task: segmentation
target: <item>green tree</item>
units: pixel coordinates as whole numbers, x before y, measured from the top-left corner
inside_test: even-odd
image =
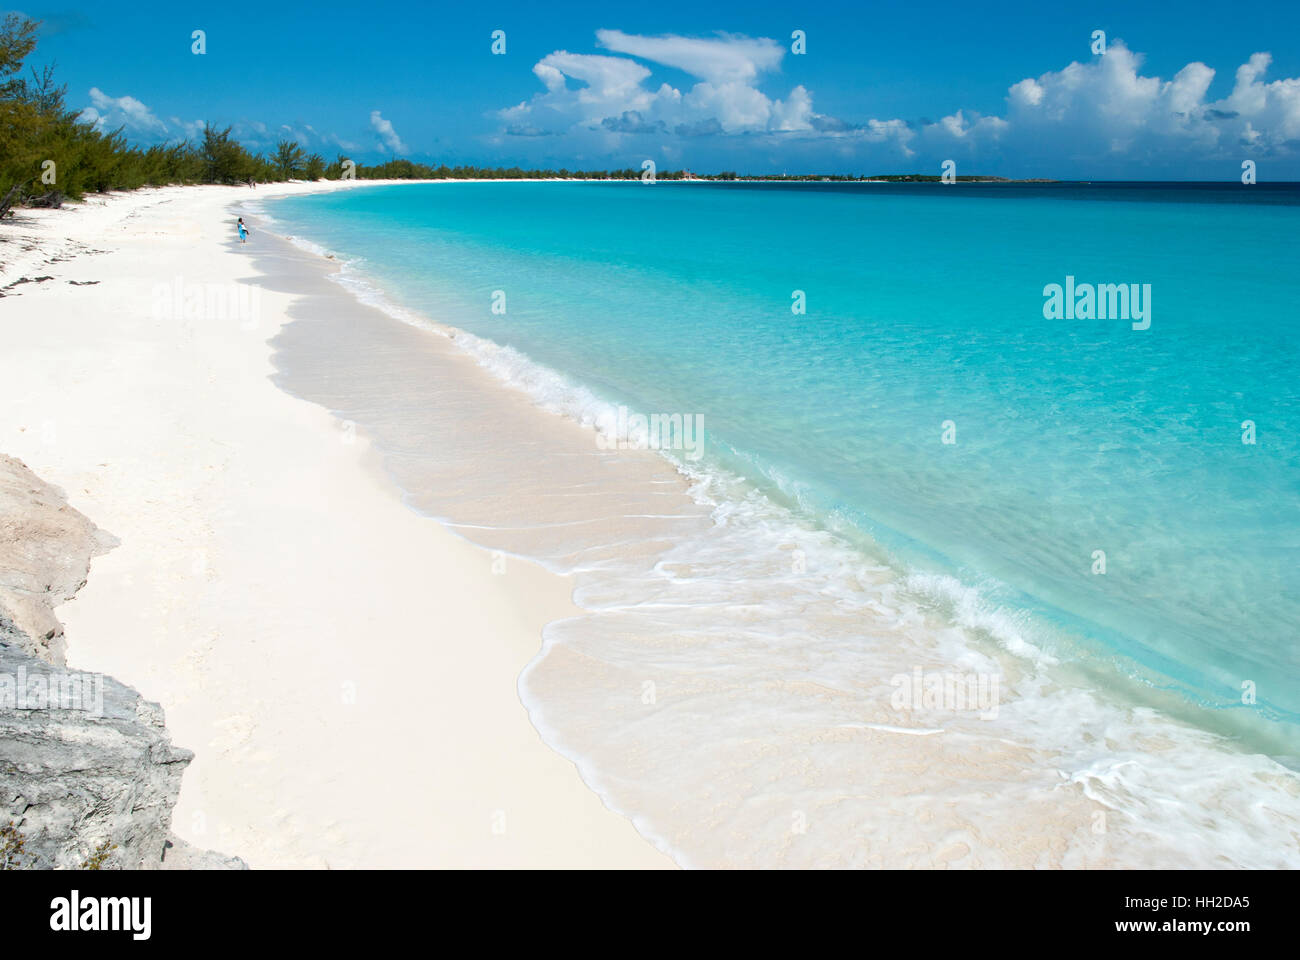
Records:
[[[23,82],[20,76],[24,62],[36,46],[39,23],[17,13],[6,13],[0,25],[0,98],[6,99],[17,96],[23,87]]]
[[[49,132],[50,121],[25,95],[27,88],[21,74],[24,62],[35,48],[38,22],[11,12],[0,21],[0,218],[7,213],[11,205],[24,199],[28,186],[39,178],[41,157],[38,146]]]
[[[202,143],[199,149],[203,164],[205,182],[231,184],[244,181],[253,174],[255,166],[253,159],[242,146],[231,138],[231,129],[228,125],[224,130],[218,130],[210,125],[205,124]]]
[[[270,161],[280,180],[300,179],[306,174],[306,159],[302,147],[296,142],[285,140],[280,140]]]

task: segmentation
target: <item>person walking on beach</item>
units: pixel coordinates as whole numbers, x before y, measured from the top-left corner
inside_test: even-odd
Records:
[[[241,216],[237,224],[241,243],[246,243],[246,239],[248,235],[248,231]]]

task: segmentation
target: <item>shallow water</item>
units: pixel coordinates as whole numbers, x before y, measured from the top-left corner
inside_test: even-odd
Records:
[[[1295,754],[1298,494],[1293,322],[1296,193],[1218,187],[854,187],[637,184],[454,184],[370,189],[276,202],[277,225],[351,260],[344,282],[411,322],[441,321],[471,333],[455,342],[546,408],[609,429],[615,408],[701,416],[706,432],[703,458],[605,450],[579,431],[538,439],[539,421],[480,423],[482,398],[413,347],[365,354],[378,328],[357,323],[330,342],[289,332],[279,359],[288,388],[346,412],[376,438],[411,503],[491,547],[534,556],[578,578],[575,598],[591,615],[549,626],[544,651],[520,683],[536,725],[608,800],[686,864],[1296,864],[1297,779],[1276,760]],[[1043,288],[1070,275],[1082,282],[1151,284],[1151,328],[1135,331],[1128,319],[1045,321]],[[898,706],[916,672],[996,681],[996,711],[939,700]],[[793,290],[805,291],[807,313],[791,313]],[[1246,419],[1256,423],[1257,443],[1241,443]],[[1242,704],[1242,683],[1256,684],[1256,703]],[[491,313],[496,290],[505,291],[506,313]]]

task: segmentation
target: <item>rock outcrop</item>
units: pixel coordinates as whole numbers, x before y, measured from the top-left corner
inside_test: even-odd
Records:
[[[75,868],[87,863],[101,851],[107,854],[103,865],[134,868],[160,865],[170,832],[171,812],[180,790],[182,773],[194,755],[170,744],[160,708],[109,676],[78,675],[35,659],[23,650],[24,640],[0,635],[0,825],[11,820],[24,842],[24,866]],[[76,701],[48,695],[61,689],[63,680],[76,676],[79,689]]]
[[[117,546],[117,541],[67,504],[61,490],[42,481],[21,462],[0,453],[0,613],[17,635],[16,643],[29,654],[60,667],[67,661],[63,630],[53,611],[56,605],[71,599],[85,583],[91,558]]]
[[[56,604],[70,598],[84,584],[91,558],[115,543],[65,502],[62,492],[40,480],[19,461],[0,455],[0,868],[243,868],[244,862],[193,848],[170,834],[172,812],[191,753],[170,743],[160,707],[111,677],[67,670],[62,628],[53,612]]]

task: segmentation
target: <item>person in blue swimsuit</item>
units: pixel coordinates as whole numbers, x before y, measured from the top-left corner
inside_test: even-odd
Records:
[[[241,216],[237,225],[241,243],[246,243],[246,239],[248,235],[248,231]]]

